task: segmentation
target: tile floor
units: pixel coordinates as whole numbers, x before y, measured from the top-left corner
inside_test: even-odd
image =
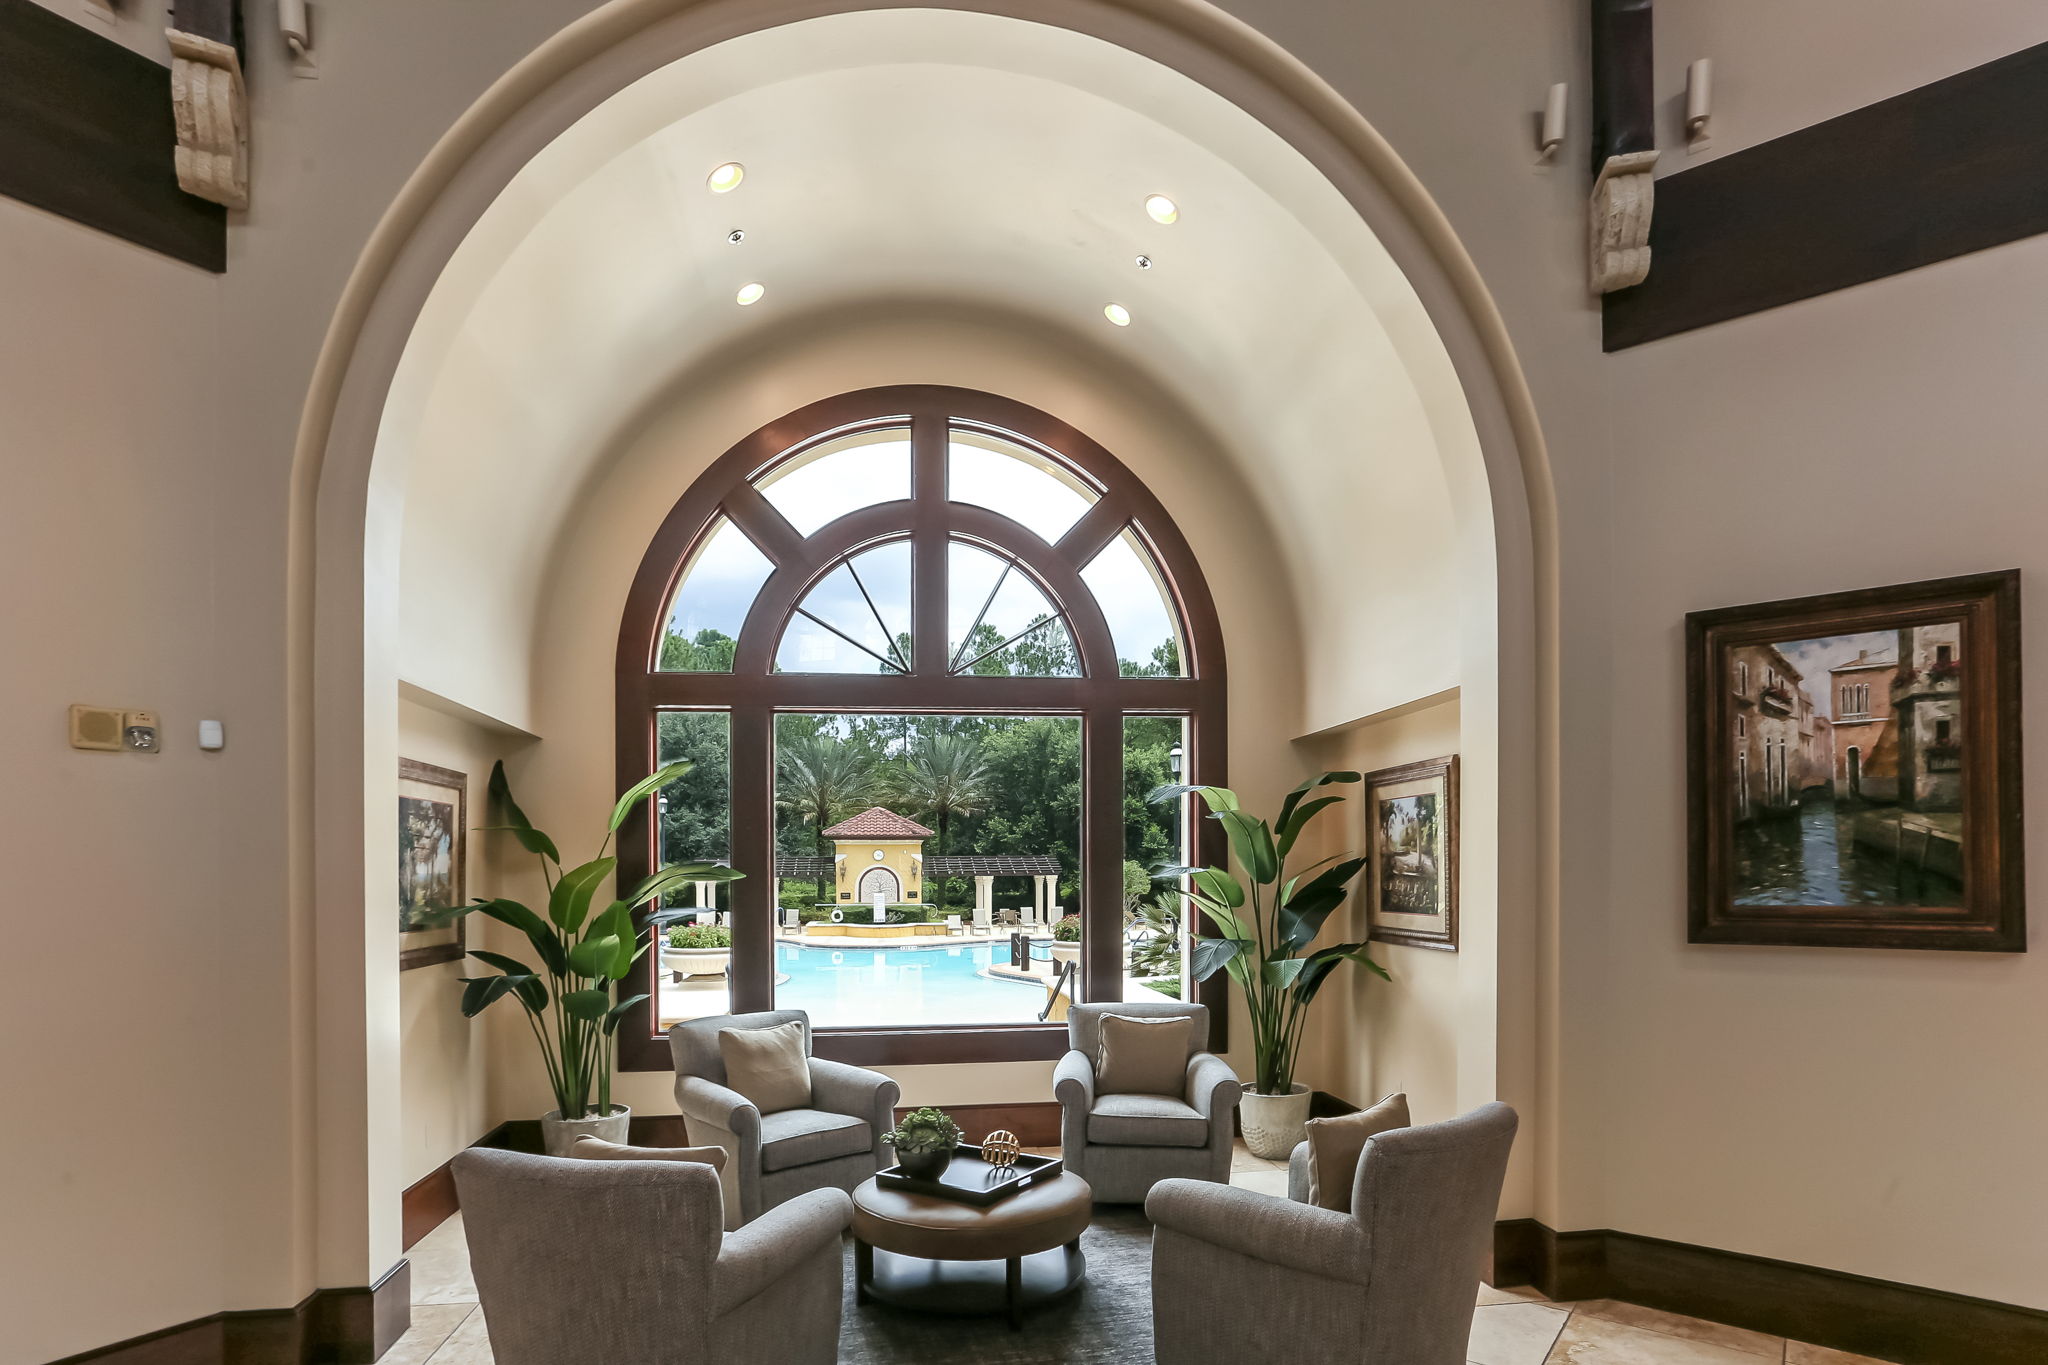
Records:
[[[1481,1284],[1468,1353],[1471,1365],[1760,1365],[1884,1365],[1876,1361],[1741,1329],[1612,1301],[1554,1304],[1529,1289],[1497,1290]],[[492,1356],[469,1267],[459,1214],[417,1243],[410,1251],[414,1305],[412,1327],[379,1365],[492,1365]],[[1233,1159],[1232,1184],[1285,1197],[1286,1166],[1254,1157],[1240,1144]]]

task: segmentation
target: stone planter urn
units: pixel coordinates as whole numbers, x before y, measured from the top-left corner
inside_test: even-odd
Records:
[[[1249,1083],[1244,1087],[1240,1108],[1240,1121],[1246,1146],[1254,1155],[1269,1160],[1286,1160],[1305,1137],[1305,1126],[1309,1116],[1311,1090],[1305,1083],[1296,1083],[1286,1095],[1259,1094]]]
[[[624,1145],[627,1141],[631,1112],[629,1106],[614,1104],[609,1115],[570,1120],[562,1119],[558,1110],[543,1115],[541,1121],[544,1150],[548,1156],[569,1157],[571,1147],[578,1137],[588,1135],[609,1142]]]
[[[661,960],[665,968],[679,977],[722,976],[726,974],[731,955],[731,948],[682,948],[662,947]]]
[[[1053,941],[1049,949],[1052,961],[1056,964],[1067,964],[1078,963],[1081,951],[1081,944],[1075,942]]]

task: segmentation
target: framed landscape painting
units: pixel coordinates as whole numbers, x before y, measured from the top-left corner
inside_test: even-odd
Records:
[[[466,951],[462,918],[450,924],[438,923],[438,911],[465,904],[467,843],[466,797],[467,779],[461,772],[401,758],[398,799],[398,863],[400,970],[460,960]]]
[[[2015,952],[2025,951],[2020,749],[2019,578],[2011,571],[1694,613],[1687,618],[1691,942],[1697,943],[1906,948]]]
[[[1457,951],[1458,816],[1456,755],[1374,771],[1363,778],[1368,862],[1364,874],[1368,940],[1450,951]]]

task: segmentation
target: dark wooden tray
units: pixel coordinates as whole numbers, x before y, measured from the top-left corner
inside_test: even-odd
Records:
[[[924,1179],[906,1175],[898,1164],[882,1169],[875,1177],[879,1187],[929,1195],[981,1207],[990,1207],[1020,1191],[1064,1173],[1062,1159],[1021,1153],[1010,1168],[998,1168],[986,1162],[978,1145],[962,1144],[955,1150],[953,1159],[937,1179]]]

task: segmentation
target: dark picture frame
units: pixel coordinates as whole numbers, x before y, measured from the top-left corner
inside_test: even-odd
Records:
[[[1690,943],[2018,953],[2026,950],[2023,853],[2019,572],[2011,570],[1690,613],[1686,619]]]
[[[1459,814],[1458,756],[1450,755],[1367,772],[1362,782],[1367,864],[1361,879],[1368,940],[1442,951],[1458,952]],[[1395,851],[1390,840],[1391,829],[1412,825],[1418,811],[1434,823],[1433,849]],[[1420,896],[1432,908],[1419,912],[1403,912],[1397,902]]]
[[[407,862],[415,855],[412,846],[422,816],[438,825],[450,842],[445,895],[432,898],[456,907],[466,903],[468,847],[467,795],[468,777],[462,772],[401,757],[397,809],[398,822],[400,971],[461,960],[466,954],[466,917],[455,918],[452,924],[422,928],[409,927],[409,920],[418,908],[408,898]]]

